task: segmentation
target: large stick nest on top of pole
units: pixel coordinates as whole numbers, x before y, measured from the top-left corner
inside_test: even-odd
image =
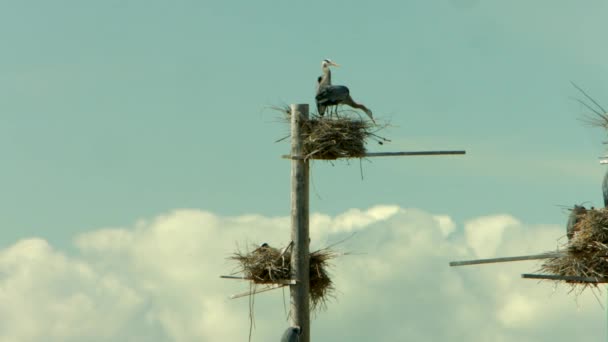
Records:
[[[229,259],[237,261],[239,266],[237,271],[243,274],[243,276],[254,284],[279,284],[285,281],[291,280],[291,248],[289,248],[283,253],[278,249],[269,246],[257,247],[251,252],[236,251]],[[328,273],[328,269],[331,265],[330,260],[338,256],[338,253],[329,248],[324,248],[310,253],[309,269],[310,293],[310,302],[312,311],[326,307],[327,300],[332,297],[335,289],[333,283]]]
[[[304,123],[303,131],[304,155],[306,159],[317,159],[332,160],[340,158],[359,158],[364,157],[366,152],[365,141],[372,134],[371,130],[374,124],[358,119],[352,119],[344,117],[339,117],[334,119],[326,118],[313,118]]]
[[[379,125],[361,118],[353,118],[354,115],[359,115],[361,114],[353,110],[337,108],[334,114],[327,113],[324,117],[314,114],[309,119],[303,123],[302,131],[303,139],[303,158],[308,159],[335,160],[341,158],[361,158],[366,156],[366,143],[368,138],[375,140],[381,145],[391,140],[375,134],[389,124]],[[281,107],[277,106],[272,108],[285,114],[284,118],[289,124],[291,120],[291,109],[287,106]],[[281,141],[288,137],[277,140]]]
[[[581,277],[601,279],[608,279],[608,209],[595,209],[591,208],[578,215],[578,221],[574,226],[574,234],[565,247],[567,252],[561,256],[549,259],[541,265],[541,272],[553,275]],[[597,283],[582,282],[569,280],[568,282],[574,287],[580,284],[584,288],[588,286],[596,286]]]

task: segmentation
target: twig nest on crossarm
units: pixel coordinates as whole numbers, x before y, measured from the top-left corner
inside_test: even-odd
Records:
[[[540,270],[545,274],[603,279],[608,278],[608,210],[603,208],[598,209],[589,209],[579,215],[579,219],[574,228],[574,234],[565,246],[566,252],[564,255],[549,259],[543,263]],[[594,283],[567,281],[574,286],[581,285],[584,287],[597,285]]]
[[[254,248],[251,252],[236,251],[229,259],[237,262],[238,266],[237,271],[244,275],[242,276],[254,284],[276,284],[284,281],[291,280],[291,267],[290,263],[291,253],[291,249],[288,249],[284,252],[278,249],[268,246]],[[310,297],[311,309],[314,311],[318,309],[326,307],[327,300],[333,296],[334,286],[328,271],[332,259],[338,256],[338,253],[329,248],[325,248],[310,253]]]
[[[244,253],[240,251],[235,252],[229,259],[239,262],[239,271],[242,272],[244,277],[257,284],[272,284],[279,280],[290,279],[290,274],[289,255],[281,257],[281,252],[277,249],[267,245],[255,248],[252,252]]]
[[[340,158],[360,158],[365,156],[366,150],[365,146],[366,140],[372,133],[371,129],[375,126],[368,121],[343,117],[334,119],[326,118],[312,118],[305,123],[303,131],[304,145],[304,157],[307,159],[313,159],[334,160]]]

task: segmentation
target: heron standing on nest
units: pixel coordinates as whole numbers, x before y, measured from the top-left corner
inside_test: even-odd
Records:
[[[319,115],[323,116],[327,107],[341,105],[339,104],[344,104],[354,108],[363,110],[375,124],[372,113],[365,105],[355,102],[350,95],[349,90],[346,86],[340,85],[331,85],[331,73],[330,66],[338,67],[339,65],[328,59],[322,60],[322,68],[323,74],[318,80],[317,92],[315,97]]]

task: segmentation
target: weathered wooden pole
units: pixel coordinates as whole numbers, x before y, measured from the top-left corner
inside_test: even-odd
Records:
[[[300,327],[302,332],[299,342],[310,342],[310,325],[309,290],[310,286],[309,277],[309,165],[308,160],[300,159],[292,159],[291,176],[291,238],[294,243],[291,258],[292,279],[296,279],[296,284],[290,286],[291,315],[292,325]],[[292,156],[303,156],[302,123],[308,120],[309,112],[308,104],[291,104],[291,136],[292,140],[291,151]]]

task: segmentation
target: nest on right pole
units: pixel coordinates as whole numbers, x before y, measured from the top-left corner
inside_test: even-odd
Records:
[[[567,252],[558,257],[547,259],[541,266],[540,271],[545,274],[564,276],[569,276],[591,278],[602,280],[608,279],[608,209],[603,208],[597,209],[592,208],[579,215],[579,219],[574,228],[574,234],[564,247]],[[583,289],[589,286],[597,286],[598,283],[593,283],[571,280],[566,281],[573,287],[581,287]]]

